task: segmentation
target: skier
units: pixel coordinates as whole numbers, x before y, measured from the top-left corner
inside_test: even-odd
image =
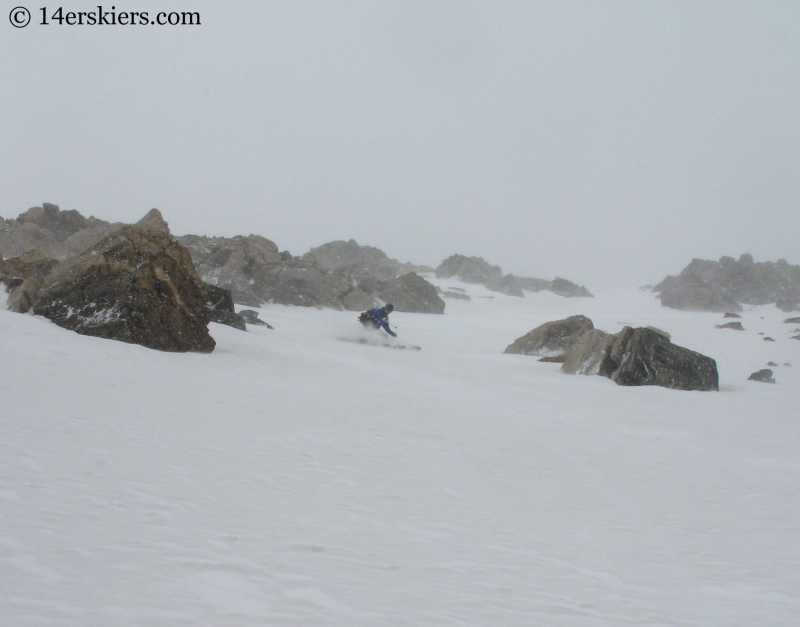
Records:
[[[393,304],[387,303],[384,307],[373,309],[363,313],[359,316],[359,320],[366,326],[373,328],[377,330],[383,329],[386,333],[392,337],[398,337],[391,329],[388,320],[388,316],[394,309]]]

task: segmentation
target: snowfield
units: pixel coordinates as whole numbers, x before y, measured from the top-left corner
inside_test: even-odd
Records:
[[[800,343],[775,307],[745,308],[742,332],[716,329],[723,315],[665,310],[651,293],[636,290],[601,293],[595,299],[564,299],[545,292],[518,299],[457,282],[431,280],[467,289],[472,301],[448,300],[445,316],[393,313],[400,343],[423,346],[420,352],[344,342],[359,335],[356,313],[266,305],[259,316],[276,328],[248,326],[248,333],[212,323],[217,349],[211,354],[170,354],[68,332],[39,317],[0,311],[0,626],[320,626],[539,626],[777,626],[800,625]],[[721,392],[683,392],[653,387],[621,388],[606,378],[562,375],[558,364],[540,363],[533,357],[501,354],[508,343],[544,322],[582,313],[607,332],[649,324],[670,332],[673,342],[717,359]],[[745,380],[773,360],[776,386]]]

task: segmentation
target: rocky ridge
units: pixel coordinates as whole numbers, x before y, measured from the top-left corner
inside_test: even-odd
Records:
[[[499,266],[492,265],[481,257],[468,257],[459,254],[455,254],[442,261],[435,271],[436,277],[444,279],[456,277],[467,283],[481,284],[492,291],[518,297],[524,297],[524,292],[536,292],[547,290],[564,297],[592,297],[591,293],[584,287],[562,278],[557,277],[552,281],[535,278],[518,277],[512,274],[503,275],[502,270]]]
[[[800,266],[788,264],[784,259],[774,262],[755,262],[751,254],[742,254],[737,261],[731,257],[723,256],[717,261],[694,259],[676,276],[668,276],[652,289],[658,293],[663,306],[681,310],[698,311],[737,312],[742,311],[742,305],[757,305],[774,304],[785,312],[800,310]]]

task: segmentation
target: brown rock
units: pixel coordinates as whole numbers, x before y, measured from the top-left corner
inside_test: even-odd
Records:
[[[567,354],[584,332],[593,328],[592,321],[583,315],[577,315],[561,320],[548,322],[538,327],[518,338],[505,349],[504,353],[530,355],[547,357]]]

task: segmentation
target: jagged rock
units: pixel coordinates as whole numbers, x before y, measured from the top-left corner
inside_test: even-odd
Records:
[[[40,207],[34,207],[19,215],[17,219],[0,220],[0,253],[7,257],[17,257],[32,249],[39,249],[47,258],[64,259],[78,253],[93,244],[119,226],[92,217],[86,218],[75,210],[61,211],[57,205],[45,203]]]
[[[794,318],[789,318],[783,321],[786,323],[795,324],[800,323],[800,317],[792,317]]]
[[[239,312],[239,314],[244,320],[248,324],[254,325],[265,326],[270,329],[275,330],[272,326],[258,317],[260,315],[255,310],[244,309]]]
[[[334,241],[309,250],[304,257],[311,261],[315,261],[319,267],[327,271],[332,271],[342,268],[353,268],[369,274],[382,280],[390,280],[409,272],[423,273],[434,271],[430,268],[425,266],[418,266],[408,263],[402,263],[387,256],[384,252],[377,248],[369,246],[361,246],[354,239],[347,241]]]
[[[436,269],[435,274],[437,278],[450,278],[455,276],[465,282],[483,284],[488,281],[501,278],[502,274],[501,268],[490,264],[481,257],[468,257],[456,254],[444,260]]]
[[[55,260],[45,258],[39,249],[32,249],[17,257],[0,261],[0,281],[6,285],[6,290],[9,294],[7,301],[7,308],[12,311],[20,313],[25,313],[29,311],[36,297],[44,279],[59,262]]]
[[[598,374],[610,348],[616,337],[598,329],[588,329],[579,338],[565,356],[561,371],[567,374],[577,374],[594,375]]]
[[[379,295],[380,299],[384,302],[391,302],[397,311],[406,312],[444,314],[445,303],[436,292],[434,286],[413,271],[384,284]]]
[[[751,374],[748,378],[748,380],[767,383],[776,383],[776,380],[774,378],[772,369],[763,369],[758,371]]]
[[[449,291],[445,292],[441,292],[440,295],[442,298],[460,300],[471,300],[470,296],[462,292]]]
[[[549,283],[548,289],[554,293],[567,298],[578,297],[592,297],[593,295],[584,287],[562,278],[557,277]]]
[[[656,286],[653,291],[660,292],[662,305],[678,309],[717,311],[741,311],[740,304],[759,305],[775,303],[783,307],[794,307],[800,300],[800,266],[790,266],[783,258],[775,263],[754,261],[751,255],[743,253],[737,261],[730,257],[722,257],[718,262],[695,259],[676,277],[669,276]]]
[[[496,279],[489,280],[484,284],[487,289],[497,292],[512,296],[520,297],[524,297],[520,280],[513,275],[509,274]]]
[[[227,325],[246,332],[245,319],[235,312],[232,296],[230,291],[207,283],[203,283],[204,302],[209,314],[211,321]]]
[[[598,371],[600,375],[608,377],[620,385],[629,386],[655,385],[672,389],[710,391],[719,389],[718,374],[715,360],[685,348],[672,344],[669,339],[650,329],[625,327],[621,332],[615,335],[612,343],[606,348],[606,352]]]
[[[741,317],[742,316],[736,313],[735,313],[728,312],[724,314],[724,318],[733,318],[740,319]]]
[[[208,332],[209,315],[205,305],[202,283],[196,273],[188,251],[166,233],[153,231],[151,225],[142,229],[134,225],[122,227],[84,252],[58,265],[45,279],[33,307],[35,313],[46,317],[58,325],[82,334],[129,342],[160,350],[179,352],[193,351],[211,352],[216,344]]]
[[[504,350],[505,354],[518,354],[548,357],[567,354],[584,332],[593,328],[592,320],[579,314],[562,320],[548,322],[538,327],[518,338]]]
[[[736,321],[735,322],[731,322],[720,325],[716,325],[716,328],[721,329],[728,329],[740,331],[744,331],[744,328],[740,322]]]

